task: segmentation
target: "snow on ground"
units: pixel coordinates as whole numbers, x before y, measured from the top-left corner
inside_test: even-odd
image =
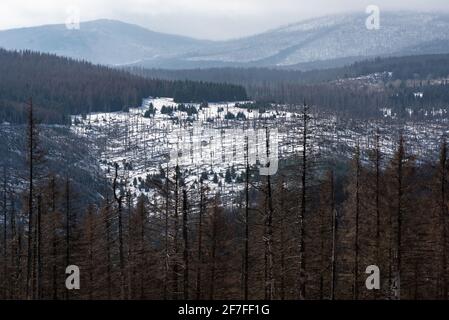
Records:
[[[249,148],[249,161],[254,170],[258,170],[270,161],[274,168],[278,159],[283,159],[300,153],[302,132],[300,110],[292,110],[285,106],[274,106],[264,111],[241,108],[243,102],[209,103],[207,107],[199,104],[187,104],[184,109],[170,98],[149,98],[138,108],[131,108],[129,112],[93,113],[86,116],[73,116],[71,130],[89,141],[91,152],[95,154],[105,174],[112,180],[114,175],[114,165],[118,163],[120,175],[126,185],[137,195],[144,194],[151,195],[151,190],[144,187],[143,182],[150,176],[158,175],[162,170],[169,171],[171,177],[177,164],[185,175],[187,184],[195,185],[202,178],[209,189],[231,195],[243,188],[243,176],[246,163],[246,144]],[[332,115],[313,115],[310,138],[315,154],[350,157],[356,145],[360,146],[363,155],[367,158],[367,151],[374,146],[376,131],[380,130],[382,151],[389,156],[394,152],[399,132],[402,131],[409,146],[408,151],[422,156],[433,155],[437,152],[441,135],[448,133],[447,123],[431,122],[398,124],[393,122],[364,122],[338,118]],[[170,107],[174,108],[173,114],[162,114],[161,111]],[[269,151],[267,155],[266,127],[269,135]],[[156,111],[154,115],[145,114],[152,108]],[[190,113],[184,110],[190,108]]]

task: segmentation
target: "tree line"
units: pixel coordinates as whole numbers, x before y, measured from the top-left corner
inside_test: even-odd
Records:
[[[172,81],[153,79],[146,79],[131,74],[125,71],[53,55],[26,51],[7,51],[0,48],[0,116],[0,120],[15,123],[26,123],[27,111],[23,106],[23,96],[32,96],[35,104],[35,113],[42,122],[49,123],[70,124],[70,115],[77,114],[85,114],[91,112],[105,112],[120,111],[127,108],[140,106],[143,99],[151,96],[158,97],[173,97],[177,102],[230,101],[247,99],[245,88],[236,85],[189,81],[187,80]]]
[[[446,116],[449,99],[448,81],[449,73],[448,63],[449,55],[445,54],[377,58],[358,62],[343,67],[308,71],[258,68],[222,68],[179,70],[144,69],[135,67],[128,70],[134,74],[145,77],[156,77],[169,80],[187,79],[201,81],[224,82],[244,86],[251,98],[256,101],[286,104],[301,104],[304,98],[325,111],[337,112],[341,115],[369,119],[382,117],[381,108],[390,108],[400,118],[411,117],[406,109],[410,109],[414,111],[412,118],[416,119],[431,118],[433,110],[445,109],[442,115],[438,113],[437,117]],[[391,72],[390,76],[381,80],[378,88],[366,85],[362,80],[350,85],[335,84],[336,80],[353,78],[383,72]],[[430,83],[432,79],[441,79],[441,83],[437,85]],[[418,92],[422,92],[424,97],[418,98],[414,95]],[[409,83],[414,80],[413,86]]]
[[[234,199],[209,189],[204,180],[191,181],[180,166],[162,167],[157,175],[150,176],[145,183],[153,196],[136,196],[125,182],[126,167],[116,163],[113,168],[113,179],[101,202],[79,207],[79,196],[73,190],[71,177],[57,172],[46,172],[42,168],[46,153],[39,140],[40,134],[31,103],[28,108],[27,143],[26,149],[28,173],[24,189],[20,191],[9,183],[10,172],[4,168],[1,181],[1,220],[0,296],[5,299],[304,299],[448,299],[447,227],[448,221],[448,143],[442,138],[439,159],[423,161],[408,152],[405,137],[399,136],[391,158],[382,152],[382,132],[377,132],[371,150],[365,156],[356,145],[350,162],[321,159],[310,139],[315,130],[309,108],[304,104],[298,123],[300,130],[298,138],[301,148],[296,157],[286,160],[275,176],[261,176],[257,168],[249,165],[248,140],[246,146],[243,190]],[[81,269],[81,290],[69,291],[65,288],[65,267],[76,264]],[[381,274],[380,290],[367,290],[365,286],[365,268],[370,265],[378,265]],[[267,129],[266,150],[270,150],[269,127]]]

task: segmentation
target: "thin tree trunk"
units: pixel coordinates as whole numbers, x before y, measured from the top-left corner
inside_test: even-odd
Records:
[[[71,216],[70,207],[70,182],[69,177],[66,178],[65,191],[65,208],[66,218],[65,220],[66,224],[65,228],[66,234],[65,240],[66,250],[66,262],[65,260],[66,265],[65,267],[71,265],[71,219],[70,214]],[[70,299],[69,291],[67,289],[66,292],[66,300]]]
[[[379,130],[377,130],[376,140],[375,161],[375,174],[376,176],[375,189],[376,223],[376,243],[377,257],[377,261],[380,261],[380,254],[381,250],[380,245],[380,182],[381,160],[380,139]]]
[[[106,204],[106,210],[104,219],[105,219],[106,244],[107,262],[107,282],[108,292],[107,290],[108,299],[111,300],[112,298],[112,264],[111,247],[110,249],[111,243],[111,238],[110,231],[111,227],[110,222],[110,207],[109,200],[107,197]]]
[[[214,214],[212,220],[211,251],[210,273],[210,287],[209,298],[210,300],[214,300],[215,296],[215,284],[216,262],[217,240],[218,225],[217,216],[218,212],[217,204],[215,204]]]
[[[183,225],[182,223],[183,235],[184,246],[183,255],[184,273],[183,284],[184,300],[189,300],[189,252],[188,229],[188,210],[187,193],[186,189],[183,189]]]
[[[34,156],[34,150],[35,146],[34,135],[34,127],[35,127],[33,111],[33,104],[32,99],[30,99],[29,108],[28,131],[28,163],[29,175],[28,212],[29,210],[28,219],[28,236],[27,259],[26,289],[26,295],[27,299],[32,299],[33,295],[32,278],[32,260],[33,252],[32,254],[33,242],[33,196],[34,186],[33,182],[34,174],[34,162],[33,164]]]
[[[7,253],[7,201],[7,181],[6,166],[4,166],[3,169],[3,225],[3,298],[6,299],[8,295],[7,290],[8,285],[7,277],[8,271],[7,273],[8,268]]]
[[[163,294],[164,300],[168,300],[168,296],[169,264],[169,197],[170,193],[169,186],[169,168],[167,163],[167,166],[165,188],[166,195],[165,200],[165,235],[164,237],[165,241],[165,245],[164,268],[164,275]]]
[[[18,245],[17,242],[16,225],[15,206],[14,201],[11,195],[10,201],[11,207],[10,222],[11,234],[10,257],[10,266],[14,269],[13,273],[10,278],[11,280],[10,284],[11,286],[10,295],[10,299],[16,298],[17,286],[19,274],[20,270]]]
[[[140,216],[141,221],[140,240],[140,245],[141,259],[140,268],[144,268],[145,266],[146,257],[145,242],[145,234],[146,218],[146,213],[145,208],[142,208],[141,213],[141,218]],[[144,274],[143,270],[140,270],[139,275],[140,273],[140,298],[142,301],[145,297]],[[141,204],[144,206],[145,202]]]
[[[179,167],[177,164],[176,168],[175,179],[175,194],[174,227],[174,252],[173,275],[173,299],[177,301],[179,293],[178,272],[179,274],[178,265],[179,264],[178,257],[178,234],[179,228],[178,224],[179,222],[178,211],[179,193],[178,195],[179,181]]]
[[[37,219],[36,229],[37,231],[37,247],[36,254],[37,258],[36,287],[36,295],[37,299],[41,299],[42,281],[42,232],[41,228],[42,226],[41,222],[42,216],[42,199],[41,195],[38,196]]]
[[[55,177],[53,176],[51,180],[51,198],[52,222],[52,278],[52,286],[53,300],[57,300],[58,296],[57,289],[57,245],[56,210],[56,186]]]
[[[123,195],[120,194],[120,190],[118,190],[117,179],[118,181],[118,165],[116,162],[115,167],[115,174],[113,183],[113,187],[114,197],[117,203],[118,209],[118,222],[119,244],[119,256],[120,278],[120,296],[123,301],[125,298],[125,272],[124,253],[123,234],[122,209]]]
[[[266,261],[265,270],[266,274],[265,285],[265,300],[272,300],[273,298],[274,283],[273,268],[273,254],[272,250],[273,242],[273,226],[272,228],[273,213],[272,190],[270,173],[268,173],[267,178],[267,204],[268,206],[265,219],[265,251]],[[266,132],[266,151],[268,166],[271,164],[269,162],[270,156],[269,130],[267,127]]]
[[[306,266],[305,257],[305,220],[307,201],[307,173],[308,159],[307,155],[308,141],[308,107],[304,102],[303,111],[303,128],[302,153],[301,188],[301,198],[299,220],[299,282],[298,286],[299,290],[299,299],[303,301],[306,297],[306,277],[305,270]]]
[[[336,277],[336,266],[337,232],[338,223],[337,216],[337,212],[335,208],[334,176],[334,172],[332,170],[331,175],[331,202],[332,224],[332,243],[331,266],[331,290],[330,300],[335,300]]]
[[[440,190],[441,194],[440,205],[440,219],[442,234],[441,236],[442,240],[442,254],[441,258],[442,270],[443,292],[443,298],[445,301],[448,297],[447,264],[447,216],[448,212],[447,201],[447,189],[446,191],[447,183],[447,142],[444,140],[441,147],[440,162]]]
[[[200,206],[198,228],[198,258],[197,256],[198,262],[197,268],[196,291],[196,300],[200,300],[201,299],[202,287],[201,289],[202,284],[201,282],[202,278],[201,278],[203,259],[202,245],[203,229],[203,225],[204,203],[204,187],[202,182],[201,181],[200,192]]]
[[[353,299],[357,300],[359,296],[358,284],[359,268],[359,227],[360,205],[360,172],[361,168],[360,159],[360,153],[359,146],[357,146],[356,157],[355,162],[356,168],[356,172],[355,201],[356,201],[355,206],[355,236],[354,251],[355,249],[354,256],[354,268],[353,289]]]
[[[249,200],[249,180],[250,176],[249,155],[249,140],[246,136],[246,152],[245,157],[246,163],[245,194],[245,219],[244,224],[245,226],[244,245],[244,300],[248,300],[249,296],[249,285],[248,287],[249,281],[249,205],[250,207]]]

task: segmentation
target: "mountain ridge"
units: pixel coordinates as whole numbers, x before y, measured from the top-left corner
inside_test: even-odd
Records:
[[[355,61],[377,56],[442,53],[449,53],[449,14],[401,11],[381,13],[380,30],[368,30],[365,25],[366,15],[359,13],[340,14],[304,20],[296,23],[292,23],[258,34],[235,39],[220,41],[204,40],[152,31],[140,26],[116,20],[104,19],[82,22],[80,30],[67,30],[64,25],[48,25],[0,31],[0,46],[10,50],[17,49],[28,49],[81,59],[96,63],[117,66],[140,66],[152,68],[185,69],[191,68],[230,67],[318,68],[322,65],[331,66],[338,66],[339,61]]]

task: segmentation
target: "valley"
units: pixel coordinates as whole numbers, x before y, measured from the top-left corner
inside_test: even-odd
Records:
[[[249,102],[210,103],[206,105],[175,103],[171,98],[151,98],[145,100],[140,108],[130,108],[128,112],[94,113],[83,116],[73,116],[70,130],[76,135],[88,141],[89,150],[101,167],[103,173],[112,183],[116,163],[119,167],[120,176],[125,188],[131,190],[136,199],[141,195],[154,196],[150,187],[151,178],[160,177],[161,172],[171,172],[178,165],[186,177],[186,183],[199,187],[200,181],[217,193],[236,199],[236,194],[243,190],[246,164],[246,144],[249,140],[250,166],[256,171],[268,163],[266,153],[266,127],[270,132],[270,154],[277,161],[293,158],[301,153],[301,106],[272,105],[265,110],[244,108]],[[380,137],[381,152],[388,158],[393,156],[400,132],[404,135],[408,153],[418,156],[418,161],[425,162],[437,157],[441,137],[449,134],[448,119],[420,121],[400,121],[389,118],[368,123],[316,112],[312,117],[310,142],[314,147],[314,156],[322,159],[351,159],[358,144],[364,161],[368,162],[370,151],[375,147],[377,131]],[[164,115],[161,111],[173,107],[173,112]],[[196,111],[182,111],[186,106]]]

